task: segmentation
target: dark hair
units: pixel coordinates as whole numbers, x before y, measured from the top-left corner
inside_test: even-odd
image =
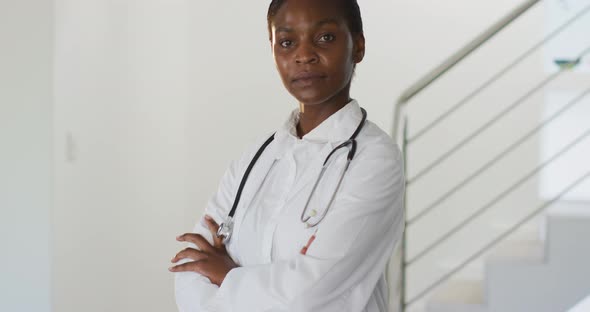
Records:
[[[356,34],[358,33],[363,34],[363,24],[360,9],[357,0],[339,0],[340,4],[345,14],[345,18],[347,19],[349,28],[352,34]],[[270,32],[270,26],[272,22],[272,18],[276,15],[282,6],[285,2],[285,0],[272,0],[270,5],[268,11],[267,19]]]

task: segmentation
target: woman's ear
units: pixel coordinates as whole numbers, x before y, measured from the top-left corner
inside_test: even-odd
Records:
[[[364,34],[360,33],[359,34],[355,34],[353,38],[354,41],[353,60],[355,63],[359,63],[364,59],[365,51],[365,39]]]

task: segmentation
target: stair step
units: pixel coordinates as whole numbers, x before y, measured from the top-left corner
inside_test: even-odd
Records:
[[[430,302],[435,305],[448,304],[453,304],[480,305],[484,303],[484,285],[482,281],[474,280],[451,280],[432,295]]]
[[[559,202],[553,205],[548,209],[546,213],[548,217],[565,217],[586,218],[590,218],[590,204],[586,202],[582,202],[562,201],[564,202]]]
[[[545,261],[545,244],[539,240],[528,240],[530,241],[511,242],[501,245],[493,251],[486,258],[486,263],[518,262],[541,263]]]
[[[566,312],[585,312],[590,311],[590,294],[589,296],[585,298],[585,299],[578,303],[573,307],[569,310]]]
[[[590,203],[574,202],[560,202],[551,206],[545,214],[530,224],[528,228],[523,228],[484,256],[485,270],[482,281],[475,277],[482,266],[480,262],[465,268],[459,274],[463,280],[452,280],[440,286],[426,302],[424,311],[433,312],[483,312],[500,311],[504,312],[539,311],[547,312],[562,311],[571,307],[590,290],[589,280],[583,277],[588,276],[590,256],[587,239],[590,235]],[[440,259],[438,265],[443,268],[450,268],[457,262],[445,258],[443,263]],[[546,234],[537,231],[531,226],[540,226]],[[500,223],[491,226],[501,228],[506,226]]]

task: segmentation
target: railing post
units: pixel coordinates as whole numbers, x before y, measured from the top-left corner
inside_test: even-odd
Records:
[[[403,202],[404,216],[404,229],[402,237],[401,258],[400,262],[401,282],[400,306],[401,312],[405,312],[406,308],[407,275],[406,269],[407,269],[406,262],[407,264],[407,250],[406,252],[407,240],[406,227],[408,219],[407,208],[407,192],[404,186]],[[403,157],[404,175],[404,184],[407,180],[407,152],[408,130],[408,119],[404,115],[403,126],[402,153]]]

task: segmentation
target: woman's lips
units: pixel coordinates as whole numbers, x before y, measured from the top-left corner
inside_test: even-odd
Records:
[[[318,81],[324,79],[325,75],[321,73],[313,72],[302,72],[295,75],[292,80],[292,83],[303,87],[312,85]]]

